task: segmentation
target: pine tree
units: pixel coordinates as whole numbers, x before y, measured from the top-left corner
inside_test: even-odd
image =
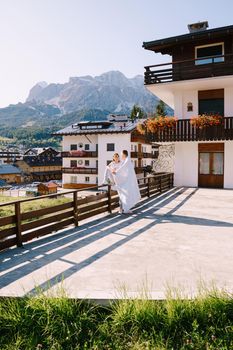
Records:
[[[165,104],[161,99],[156,107],[155,115],[158,116],[166,116],[166,108]]]
[[[142,109],[137,105],[134,105],[131,111],[130,118],[132,121],[136,119],[136,118],[141,119],[144,117],[144,113]]]

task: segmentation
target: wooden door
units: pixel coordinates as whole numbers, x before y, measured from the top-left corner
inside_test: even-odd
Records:
[[[219,143],[217,144],[213,143],[199,144],[199,160],[198,183],[198,187],[219,188],[223,188],[224,178],[224,144]]]

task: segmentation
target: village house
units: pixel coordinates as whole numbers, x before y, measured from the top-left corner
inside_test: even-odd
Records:
[[[162,144],[174,143],[175,147],[174,168],[174,185],[179,186],[233,188],[233,51],[233,25],[219,28],[208,29],[208,22],[200,22],[188,25],[189,33],[181,35],[143,43],[143,47],[147,50],[171,56],[171,62],[149,66],[145,67],[145,82],[146,88],[165,102],[174,109],[174,114],[178,119],[172,126],[156,131],[151,139]]]
[[[22,175],[20,169],[13,165],[9,164],[0,164],[0,178],[1,182],[4,181],[4,182],[9,184],[16,183],[21,183],[22,179]]]
[[[22,160],[17,160],[16,164],[22,171],[26,180],[29,181],[42,181],[57,180],[61,179],[61,174],[62,161],[60,153],[51,147],[45,148],[32,148],[27,150],[24,154]]]
[[[51,181],[47,183],[42,183],[38,184],[37,189],[38,194],[41,195],[45,195],[57,193],[58,185],[55,183]]]
[[[21,159],[22,157],[22,156],[19,151],[15,150],[3,149],[1,150],[0,151],[0,164],[12,164],[16,162],[16,161]]]
[[[110,115],[108,120],[98,121],[84,121],[77,123],[57,132],[56,135],[60,135],[63,137],[62,144],[62,156],[63,160],[62,177],[64,188],[80,188],[89,186],[93,186],[102,184],[106,167],[111,162],[115,152],[120,154],[123,149],[128,150],[134,164],[136,173],[141,177],[143,174],[143,167],[150,165],[157,156],[157,146],[153,146],[151,142],[147,141],[144,136],[139,134],[136,129],[137,125],[137,121],[133,122],[126,115]]]

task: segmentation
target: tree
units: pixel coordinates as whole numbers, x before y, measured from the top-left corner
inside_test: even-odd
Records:
[[[141,119],[144,117],[144,112],[141,107],[137,106],[139,105],[134,105],[131,111],[130,118],[132,121],[136,119],[136,118]]]
[[[166,108],[165,104],[161,99],[156,107],[155,115],[158,116],[166,116]]]

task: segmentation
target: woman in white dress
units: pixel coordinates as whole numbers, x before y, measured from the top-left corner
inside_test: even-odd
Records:
[[[120,158],[118,153],[116,153],[113,155],[113,159],[112,161],[106,168],[104,176],[104,179],[103,183],[111,185],[115,187],[115,177],[113,173],[113,172],[118,170],[120,168],[121,164]],[[114,191],[117,188],[113,188]]]
[[[111,169],[116,186],[119,196],[121,204],[122,213],[132,213],[131,208],[140,201],[141,197],[140,193],[137,179],[132,162],[128,155],[128,151],[123,149],[122,154],[122,161],[119,166],[115,169]]]

